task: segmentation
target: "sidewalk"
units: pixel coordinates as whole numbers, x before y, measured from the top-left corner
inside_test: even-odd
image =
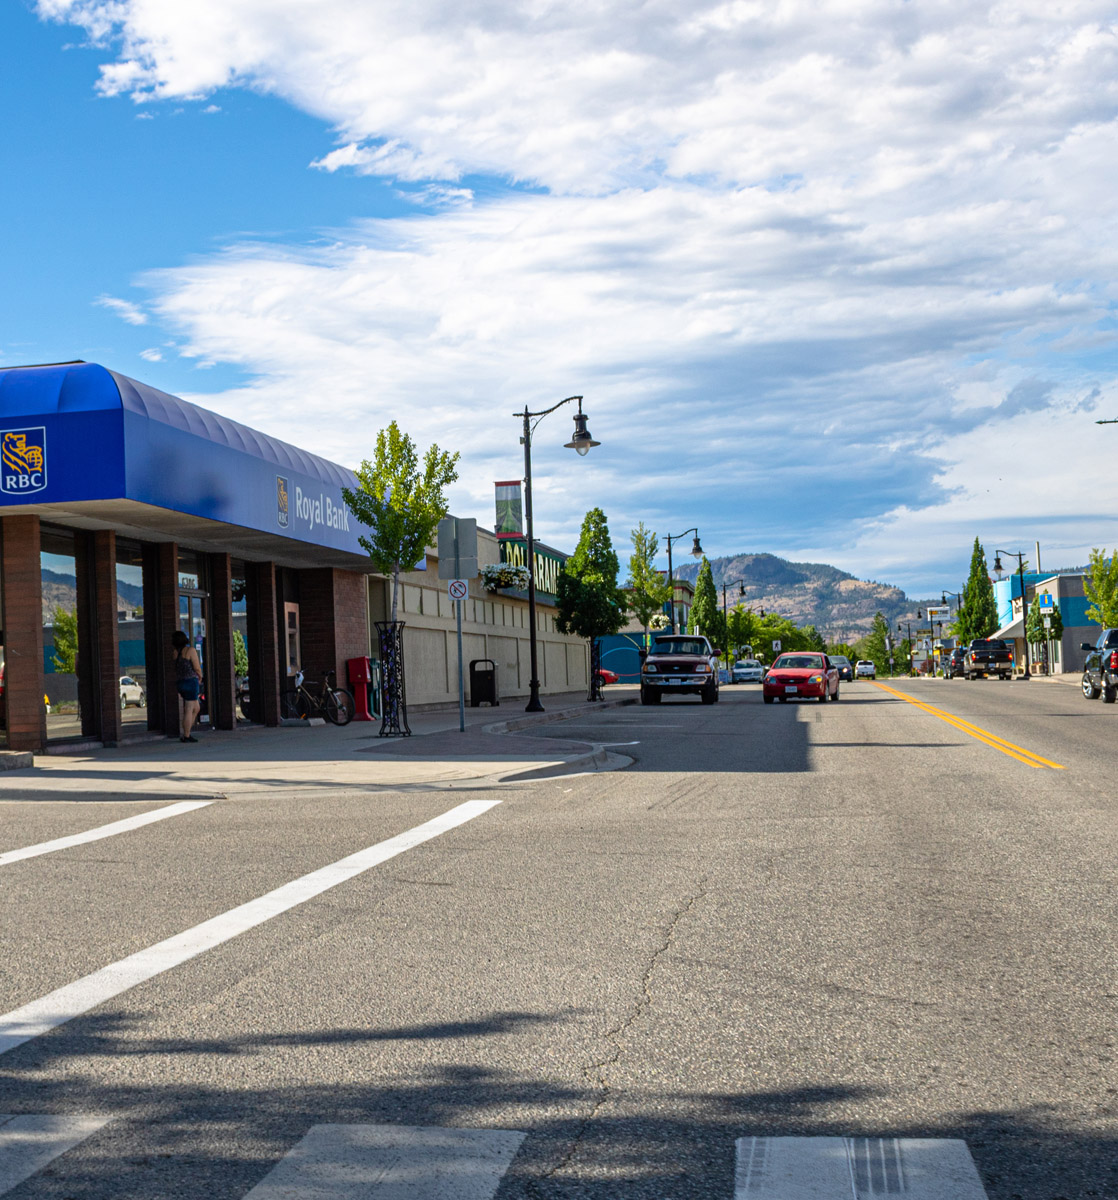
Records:
[[[495,708],[466,708],[466,731],[460,731],[458,709],[410,716],[411,738],[380,738],[380,722],[352,723],[344,728],[302,724],[199,733],[198,744],[183,744],[176,738],[162,738],[106,749],[37,756],[34,767],[0,773],[0,800],[137,801],[226,798],[277,789],[309,792],[410,787],[483,780],[494,783],[523,776],[616,768],[626,761],[588,743],[520,733],[568,717],[637,701],[637,688],[616,686],[608,690],[602,705],[589,705],[583,692],[543,696],[544,714],[525,714],[523,696]]]

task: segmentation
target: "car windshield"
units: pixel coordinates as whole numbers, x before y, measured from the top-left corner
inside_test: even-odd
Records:
[[[748,668],[752,669],[758,667],[759,663],[755,660],[742,660],[735,663],[735,668]]]
[[[782,655],[774,664],[774,668],[781,669],[821,669],[823,665],[822,658],[817,655]]]
[[[831,656],[831,660],[833,664],[841,666],[848,666],[851,664],[846,656],[839,656]]]
[[[681,655],[704,656],[709,653],[705,641],[697,639],[680,639],[655,639],[652,652],[656,655]]]

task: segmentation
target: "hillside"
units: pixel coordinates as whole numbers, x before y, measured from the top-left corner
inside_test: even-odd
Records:
[[[853,642],[871,629],[875,612],[880,611],[894,627],[898,619],[914,620],[916,612],[926,601],[909,599],[901,589],[888,584],[861,580],[842,570],[825,564],[792,562],[768,553],[743,554],[710,559],[720,600],[723,580],[727,583],[727,604],[731,606],[742,600],[756,611],[763,608],[789,618],[799,625],[813,624],[831,641]],[[676,569],[676,576],[695,582],[700,564],[690,560]],[[738,580],[744,581],[744,597],[739,596]]]

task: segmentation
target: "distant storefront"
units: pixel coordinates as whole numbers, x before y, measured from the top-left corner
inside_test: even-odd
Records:
[[[11,749],[39,749],[71,738],[115,744],[133,730],[175,733],[179,724],[170,648],[171,632],[181,628],[198,650],[204,669],[205,720],[229,730],[246,718],[276,725],[281,687],[300,666],[315,674],[331,668],[344,680],[346,659],[369,653],[366,576],[369,559],[357,540],[360,530],[344,506],[340,489],[356,482],[347,469],[93,363],[73,363],[0,369],[0,662],[3,737]],[[247,676],[251,703],[240,704]]]

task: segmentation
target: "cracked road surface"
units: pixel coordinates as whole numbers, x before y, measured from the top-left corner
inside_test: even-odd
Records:
[[[925,684],[897,686],[1066,767],[1037,771],[870,684],[844,685],[840,704],[763,706],[757,687],[727,688],[714,708],[691,701],[598,711],[534,731],[536,736],[623,747],[630,769],[473,789],[296,795],[277,788],[1,867],[0,1008],[5,1013],[436,818],[467,800],[500,801],[476,817],[355,873],[0,1056],[0,1112],[83,1119],[82,1137],[3,1196],[16,1200],[182,1197],[242,1200],[313,1127],[375,1125],[524,1132],[500,1178],[496,1200],[731,1200],[735,1139],[754,1135],[965,1138],[991,1200],[1083,1200],[1118,1196],[1116,816],[1105,780],[1118,715],[1057,686]],[[136,804],[0,803],[0,854],[136,815]]]

